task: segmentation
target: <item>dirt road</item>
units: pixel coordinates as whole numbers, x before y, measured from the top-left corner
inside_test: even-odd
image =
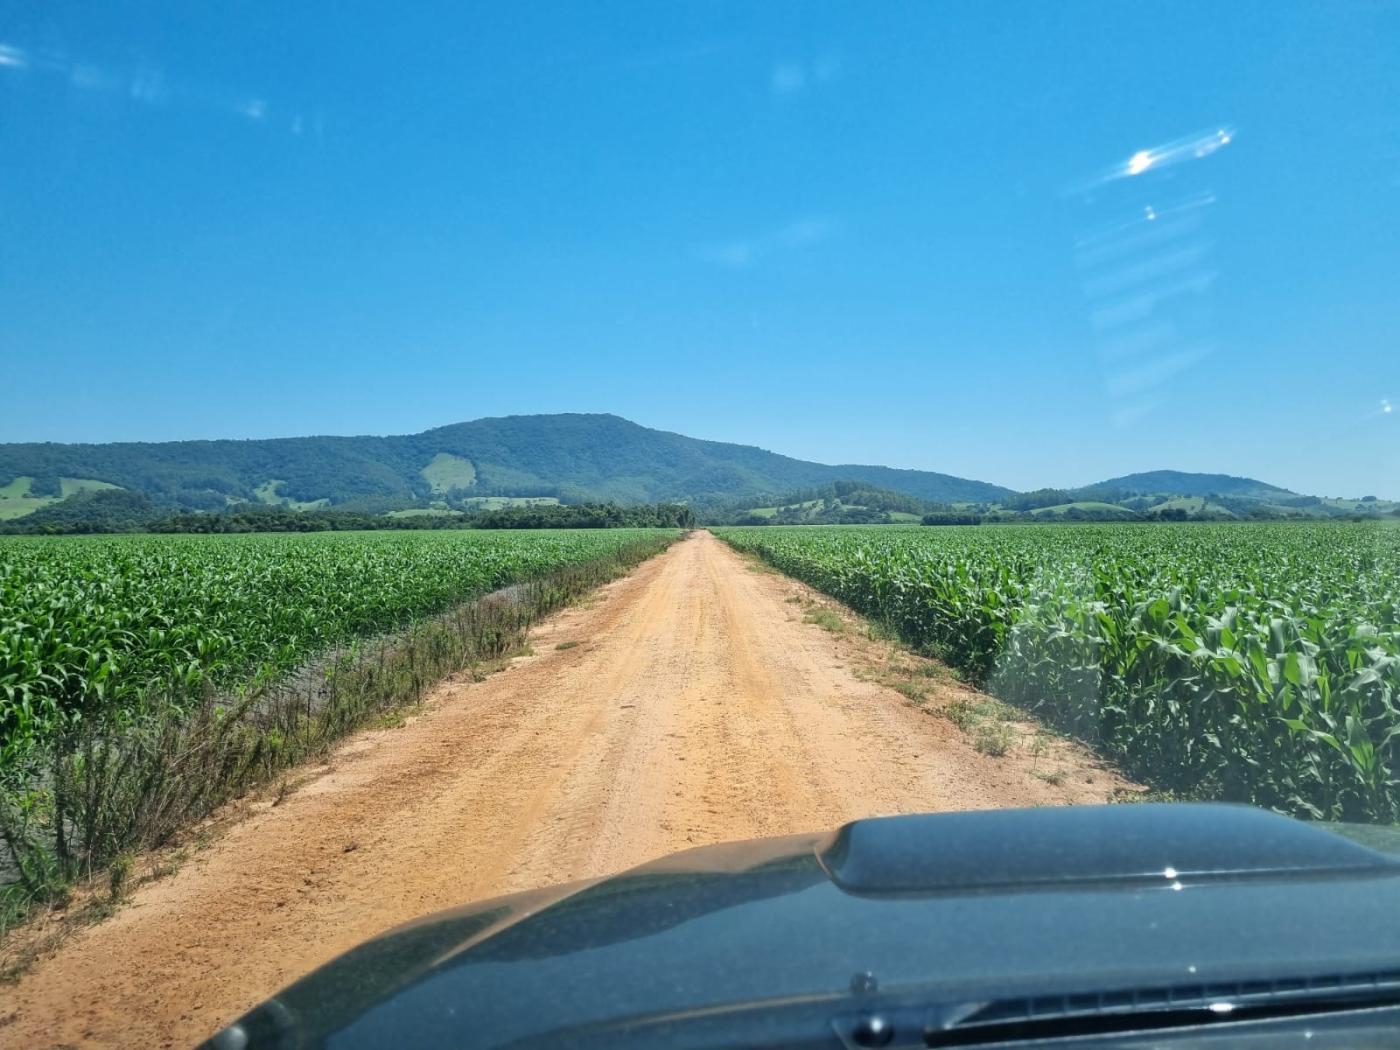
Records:
[[[423,913],[498,894],[620,870],[680,848],[726,840],[826,828],[856,817],[910,811],[1101,800],[1118,782],[1072,746],[1055,742],[1056,776],[1032,776],[1034,762],[1020,747],[998,758],[979,753],[950,721],[909,705],[904,696],[871,681],[879,647],[854,630],[833,634],[803,617],[820,599],[800,584],[753,567],[708,533],[699,533],[543,625],[532,636],[533,654],[481,682],[450,680],[408,724],[355,736],[276,804],[266,799],[173,874],[142,885],[111,919],[79,932],[0,997],[0,1045],[189,1045],[294,979],[363,939]]]

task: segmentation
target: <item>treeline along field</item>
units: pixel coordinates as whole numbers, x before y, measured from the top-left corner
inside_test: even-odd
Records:
[[[1192,796],[1241,800],[1315,818],[1395,822],[1400,815],[1400,529],[1379,525],[1303,524],[946,528],[736,528],[715,530],[724,539],[891,627],[906,641],[939,656],[990,691],[1099,746],[1135,778]]]
[[[158,536],[0,540],[0,829],[9,859],[0,856],[0,871],[31,898],[134,845],[148,844],[242,788],[268,777],[380,710],[417,698],[425,685],[469,663],[499,655],[521,639],[530,620],[664,547],[680,533],[675,530],[612,529],[520,532],[343,533],[308,536]],[[509,594],[474,602],[509,586]]]

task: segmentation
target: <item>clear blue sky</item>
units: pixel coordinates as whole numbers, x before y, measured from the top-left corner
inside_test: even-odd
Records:
[[[935,469],[1019,487],[1080,484],[1128,471],[1169,468],[1250,474],[1306,492],[1400,497],[1400,318],[1400,4],[1358,3],[784,3],[490,4],[198,3],[0,5],[0,440],[86,441],[405,432],[491,414],[607,410],[664,430],[760,445],[805,458]]]

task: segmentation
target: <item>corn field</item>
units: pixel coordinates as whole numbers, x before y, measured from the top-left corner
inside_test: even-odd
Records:
[[[948,527],[738,528],[715,530],[726,540],[885,624],[907,642],[949,663],[991,692],[1096,745],[1137,779],[1190,796],[1247,801],[1303,817],[1396,822],[1400,810],[1400,529],[1368,524],[1279,524]]]
[[[0,885],[21,886],[30,900],[132,847],[150,844],[234,794],[274,775],[380,711],[419,699],[426,685],[471,663],[496,657],[520,642],[530,621],[665,547],[678,531],[612,528],[608,530],[347,533],[265,536],[131,536],[112,538],[17,538],[0,542],[0,840]]]

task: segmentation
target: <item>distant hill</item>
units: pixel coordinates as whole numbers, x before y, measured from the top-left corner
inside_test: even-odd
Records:
[[[1162,470],[1125,475],[1073,490],[1044,489],[1015,495],[989,510],[989,520],[1025,519],[1038,520],[1251,520],[1369,518],[1400,515],[1400,504],[1369,496],[1356,499],[1326,498],[1304,495],[1255,479],[1222,474]]]
[[[0,519],[24,516],[76,492],[113,486],[148,495],[160,504],[213,511],[244,502],[300,508],[346,506],[379,510],[487,496],[539,497],[630,502],[725,499],[820,486],[839,480],[857,481],[930,501],[995,501],[1013,494],[1004,487],[939,473],[868,465],[826,465],[798,460],[750,446],[701,440],[643,427],[613,415],[561,414],[480,419],[410,435],[92,444],[0,444]]]
[[[775,497],[757,497],[698,504],[696,509],[702,521],[711,524],[818,524],[917,523],[928,512],[946,509],[946,505],[854,480],[841,480],[823,486],[795,491]]]
[[[1087,493],[1110,490],[1133,495],[1166,494],[1176,496],[1203,496],[1216,495],[1259,498],[1284,497],[1296,495],[1288,490],[1253,479],[1222,474],[1192,473],[1168,470],[1160,470],[1132,474],[1103,481],[1076,491]]]
[[[1400,516],[1400,503],[1368,497],[1344,499],[1300,495],[1257,480],[1226,475],[1160,471],[1121,477],[1078,489],[1041,489],[1002,496],[995,500],[927,501],[852,480],[771,496],[695,504],[701,521],[717,524],[818,524],[897,523],[956,524],[1040,521],[1110,522],[1365,519]]]
[[[1400,504],[1369,498],[1345,500],[1302,495],[1258,480],[1227,475],[1160,470],[1116,477],[1078,489],[1042,489],[1019,493],[999,485],[933,472],[864,465],[828,465],[799,460],[751,446],[702,440],[644,427],[613,415],[561,414],[478,419],[410,435],[94,444],[0,444],[0,531],[74,528],[91,519],[109,524],[157,519],[174,511],[219,511],[271,506],[291,511],[344,511],[367,515],[471,511],[536,502],[688,503],[702,521],[748,520],[780,523],[909,522],[930,513],[956,520],[1205,520],[1400,516]]]

